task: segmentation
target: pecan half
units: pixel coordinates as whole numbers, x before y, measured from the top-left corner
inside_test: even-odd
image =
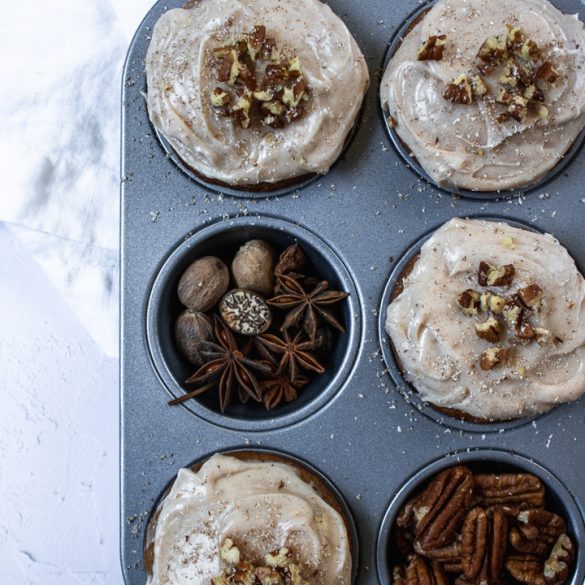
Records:
[[[478,474],[474,476],[479,505],[489,506],[498,505],[524,508],[543,508],[545,503],[545,488],[539,478],[530,474],[517,473],[519,474]]]
[[[467,515],[463,526],[461,544],[463,573],[465,578],[471,581],[477,580],[480,576],[487,583],[495,582],[499,577],[504,563],[508,533],[506,516],[500,507],[487,509],[479,508],[474,508]]]
[[[521,556],[509,556],[505,563],[506,569],[515,580],[526,585],[546,585],[543,570],[542,561],[529,555]]]
[[[447,37],[444,35],[437,36],[433,35],[427,39],[417,53],[417,60],[421,61],[430,60],[434,60],[438,61],[443,59],[443,55]]]
[[[553,548],[549,557],[544,564],[544,574],[546,585],[562,585],[568,577],[571,566],[574,559],[575,553],[573,544],[570,538],[565,534],[561,534],[557,540]]]
[[[418,555],[412,555],[409,559],[409,563],[406,568],[405,573],[405,585],[449,585],[447,577],[441,566],[435,562],[429,561]]]
[[[463,466],[456,466],[445,470],[436,476],[422,494],[415,507],[415,513],[421,515],[415,529],[416,537],[415,546],[422,550],[427,551],[445,547],[453,542],[473,498],[473,478],[470,470]]]
[[[558,537],[566,531],[566,523],[564,519],[558,515],[541,509],[528,509],[520,512],[517,516],[517,524],[512,529],[510,533],[510,543],[514,549],[519,552],[532,554],[540,556],[545,556],[549,552],[551,547]]]

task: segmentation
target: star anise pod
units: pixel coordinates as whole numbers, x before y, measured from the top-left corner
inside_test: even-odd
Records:
[[[345,292],[327,290],[329,286],[328,282],[324,280],[317,284],[311,292],[307,292],[298,280],[282,273],[279,278],[281,294],[267,301],[268,304],[279,309],[284,309],[289,311],[281,327],[283,332],[294,326],[299,326],[302,319],[302,327],[313,342],[317,331],[318,317],[322,318],[333,327],[343,333],[344,329],[331,312],[325,307],[336,303],[346,298],[349,294]]]
[[[307,340],[303,340],[304,335],[302,331],[299,332],[292,338],[285,329],[282,339],[275,335],[266,333],[261,335],[256,338],[256,343],[259,351],[265,358],[273,363],[277,363],[276,374],[281,375],[288,371],[290,380],[294,382],[299,379],[299,370],[301,369],[314,371],[319,374],[325,373],[325,369],[315,357],[310,353],[313,347],[312,341]]]
[[[298,391],[309,383],[309,378],[303,375],[298,375],[293,382],[288,375],[278,374],[275,372],[260,383],[263,391],[263,400],[265,407],[269,410],[277,407],[283,402],[290,402],[298,399]]]
[[[214,332],[218,343],[207,342],[201,352],[208,361],[190,377],[186,380],[185,384],[195,384],[199,386],[194,391],[174,400],[169,404],[176,404],[197,396],[212,388],[217,386],[219,395],[220,408],[223,413],[228,406],[238,390],[258,402],[262,401],[262,387],[252,372],[253,370],[267,375],[271,370],[271,365],[265,361],[249,359],[239,348],[236,339],[224,322],[216,315],[214,315]]]

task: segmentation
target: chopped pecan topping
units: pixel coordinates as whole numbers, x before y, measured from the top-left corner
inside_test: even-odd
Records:
[[[528,107],[529,105],[529,100],[522,96],[517,95],[513,97],[512,102],[508,107],[508,113],[510,117],[519,122],[523,122],[528,115],[529,111]]]
[[[561,534],[558,538],[550,554],[549,558],[545,561],[544,568],[545,585],[561,585],[565,582],[569,575],[570,567],[574,559],[575,553],[573,544],[570,538],[565,534]]]
[[[488,94],[489,89],[483,78],[479,75],[474,75],[476,76],[471,77],[471,86],[474,97],[480,98]]]
[[[529,62],[536,63],[540,58],[540,50],[536,42],[526,36],[520,27],[510,27],[508,33],[507,39],[508,43],[508,49],[513,53],[524,60]]]
[[[556,69],[550,62],[546,61],[539,68],[536,73],[535,78],[547,84],[552,85],[556,83],[560,76],[560,73]]]
[[[540,88],[539,88],[533,83],[526,88],[523,93],[523,97],[530,101],[536,101],[543,102],[545,98],[544,99],[544,94]]]
[[[478,313],[478,306],[480,299],[480,295],[478,292],[471,289],[468,289],[459,295],[457,299],[457,304],[467,315],[474,316]]]
[[[543,290],[536,284],[530,284],[528,286],[518,290],[517,294],[523,304],[528,308],[532,310],[536,311],[540,308],[542,301],[543,294]]]
[[[490,311],[497,315],[502,314],[504,307],[506,303],[506,299],[495,294],[490,292],[485,293],[481,293],[480,298],[480,307],[481,311],[485,312]]]
[[[211,95],[211,104],[222,115],[235,118],[243,128],[249,128],[255,118],[264,125],[281,128],[300,118],[304,112],[304,104],[309,98],[309,93],[298,57],[294,56],[288,60],[280,54],[273,39],[267,38],[265,26],[256,26],[251,33],[240,35],[213,49],[212,53],[215,59],[215,69],[217,81],[225,86],[215,88]]]
[[[502,331],[500,322],[494,317],[490,316],[486,321],[474,324],[476,335],[482,339],[492,343],[496,343],[500,341]]]
[[[490,348],[484,351],[480,355],[480,366],[482,370],[489,371],[499,366],[506,365],[509,359],[509,349],[497,347],[495,348]]]
[[[265,555],[264,560],[265,566],[256,566],[250,562],[242,560],[240,550],[236,547],[231,539],[226,538],[220,548],[220,558],[228,565],[222,574],[211,579],[212,585],[310,585],[301,575],[301,567],[293,561],[292,555],[288,548],[283,548]]]
[[[539,345],[544,346],[552,345],[556,340],[553,335],[551,331],[547,329],[539,327],[536,327],[534,331],[535,331],[535,339]]]
[[[509,60],[506,64],[503,72],[500,76],[498,80],[499,83],[509,87],[523,89],[528,87],[533,84],[534,78],[526,68],[515,61]]]
[[[437,36],[433,35],[427,39],[417,53],[417,60],[421,61],[430,60],[434,60],[438,61],[443,59],[443,55],[447,37],[444,35]]]
[[[505,60],[507,56],[507,48],[506,35],[488,38],[481,46],[478,53],[478,57],[481,62],[479,66],[480,71],[484,74],[488,74]]]
[[[503,315],[507,322],[510,327],[515,330],[519,329],[521,325],[525,310],[515,299],[510,299],[512,300],[507,301],[503,309]]]
[[[486,262],[482,261],[479,266],[478,277],[478,284],[481,286],[487,286],[506,287],[512,284],[515,273],[514,265],[510,264],[500,267],[493,266]]]
[[[473,103],[474,97],[471,85],[467,76],[464,74],[455,79],[452,83],[448,84],[443,96],[446,100],[456,104],[467,105]]]

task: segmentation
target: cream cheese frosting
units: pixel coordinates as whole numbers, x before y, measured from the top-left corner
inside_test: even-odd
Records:
[[[404,283],[404,289],[388,307],[386,329],[405,374],[424,400],[438,406],[457,410],[484,420],[504,420],[546,412],[558,404],[577,399],[585,392],[585,282],[568,252],[552,235],[532,232],[502,223],[479,220],[456,219],[443,224],[421,248],[420,256]],[[475,319],[465,314],[457,305],[457,297],[467,289],[478,289],[478,266],[481,261],[497,266],[512,264],[515,268],[513,290],[536,283],[543,289],[542,305],[535,317],[535,324],[552,332],[561,342],[543,346],[534,342],[515,345],[513,359],[506,365],[485,372],[479,366],[479,355],[494,344],[477,337],[473,324]],[[504,296],[510,293],[506,288],[490,287]]]
[[[183,161],[203,176],[235,186],[243,186],[277,182],[314,173],[326,173],[340,154],[355,123],[369,83],[369,76],[363,55],[347,28],[328,6],[317,0],[200,0],[188,8],[168,10],[155,24],[146,60],[148,111],[153,124],[168,140]],[[221,40],[248,32],[259,24],[266,25],[267,35],[273,38],[280,49],[298,57],[311,94],[304,116],[280,131],[261,126],[245,129],[214,112],[209,96],[215,87],[212,74],[211,53]]]
[[[232,539],[251,562],[262,560],[265,554],[286,546],[293,552],[296,562],[301,565],[303,577],[316,585],[351,585],[351,558],[348,534],[342,517],[307,483],[301,479],[293,467],[284,463],[255,460],[246,461],[216,453],[196,472],[186,469],[180,470],[171,490],[162,503],[154,537],[154,554],[153,573],[148,578],[148,585],[208,585],[211,579],[221,573],[220,546],[226,538]]]
[[[395,131],[431,178],[440,186],[480,191],[493,191],[525,187],[539,181],[556,165],[575,140],[585,124],[585,32],[583,24],[576,15],[565,15],[546,0],[438,0],[421,21],[414,26],[389,62],[381,83],[380,96],[383,109],[396,120]],[[496,120],[500,106],[494,102],[493,95],[469,105],[453,104],[442,97],[446,86],[462,74],[477,74],[477,54],[484,40],[506,33],[506,25],[521,27],[527,36],[538,44],[545,58],[555,64],[562,77],[546,95],[546,106],[550,113],[547,121],[534,118],[521,122],[511,120],[501,123]],[[431,35],[447,35],[443,60],[437,61],[417,61],[417,51]]]

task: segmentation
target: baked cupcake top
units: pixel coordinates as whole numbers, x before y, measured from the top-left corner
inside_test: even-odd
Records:
[[[504,223],[456,218],[443,225],[423,246],[418,259],[404,281],[404,289],[388,308],[386,328],[406,376],[425,400],[437,406],[456,410],[484,420],[504,420],[544,412],[563,402],[574,400],[585,392],[585,281],[568,253],[553,236],[516,228]]]
[[[564,15],[546,0],[438,0],[421,21],[414,26],[392,58],[384,74],[381,86],[381,102],[401,140],[408,146],[423,168],[438,185],[477,191],[492,191],[519,188],[538,182],[553,168],[575,140],[584,125],[585,91],[585,32],[583,24],[576,16]]]
[[[153,571],[148,580],[149,585],[175,584],[208,585],[211,579],[221,574],[224,567],[220,554],[221,547],[228,540],[234,541],[250,563],[261,563],[266,554],[288,546],[301,570],[302,579],[314,585],[349,585],[351,581],[351,559],[348,535],[343,518],[317,492],[313,487],[303,480],[292,465],[270,461],[248,460],[217,454],[210,458],[196,473],[188,469],[180,470],[171,490],[162,503],[155,530]]]
[[[278,182],[315,173],[326,173],[339,155],[354,125],[369,83],[369,76],[363,55],[344,23],[324,4],[317,0],[201,0],[184,9],[173,9],[163,14],[156,24],[146,59],[149,115],[153,124],[167,138],[182,160],[204,177],[241,187]]]

